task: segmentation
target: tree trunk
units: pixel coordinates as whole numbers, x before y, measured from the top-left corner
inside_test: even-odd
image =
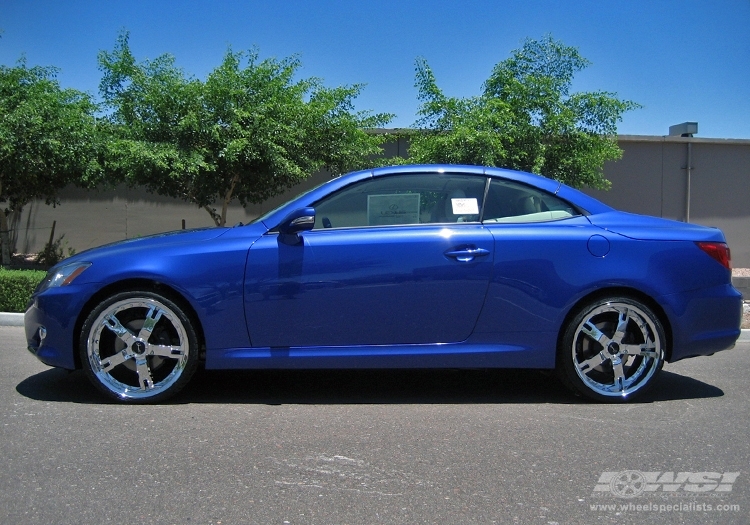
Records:
[[[226,226],[226,217],[229,203],[230,203],[233,197],[233,192],[236,186],[239,182],[239,174],[234,174],[230,187],[224,197],[224,200],[222,205],[221,222],[218,226]]]
[[[0,209],[0,265],[4,266],[10,263],[10,248],[9,250],[10,241],[7,218],[5,214],[5,210]],[[2,195],[2,179],[0,179],[0,195]]]
[[[5,211],[0,209],[0,265],[9,265],[11,261],[9,227],[7,217]]]
[[[203,207],[209,214],[217,227],[222,225],[220,223],[221,217],[216,211],[216,209],[208,205],[207,205]]]

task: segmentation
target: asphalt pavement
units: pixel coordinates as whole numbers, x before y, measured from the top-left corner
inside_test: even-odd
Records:
[[[533,371],[200,371],[185,391],[171,403],[153,406],[124,406],[107,402],[79,372],[69,373],[42,365],[26,351],[22,327],[0,327],[0,524],[137,523],[170,524],[306,524],[525,523],[546,525],[592,523],[700,523],[747,524],[750,505],[750,391],[750,342],[714,355],[666,365],[655,387],[640,403],[618,406],[594,404],[571,395],[548,375]]]

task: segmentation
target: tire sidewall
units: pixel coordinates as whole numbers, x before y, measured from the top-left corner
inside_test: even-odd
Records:
[[[652,387],[663,366],[667,341],[664,329],[660,319],[649,306],[633,298],[622,296],[611,296],[592,301],[580,308],[565,327],[557,353],[557,364],[556,369],[559,377],[565,385],[576,393],[600,402],[613,403],[623,403],[639,398]],[[660,342],[658,362],[656,369],[650,377],[634,391],[624,396],[609,396],[601,394],[591,389],[578,375],[572,354],[574,342],[579,325],[597,308],[612,303],[628,304],[642,311],[653,325]]]
[[[166,400],[181,391],[189,381],[196,369],[198,364],[199,344],[193,322],[181,307],[170,299],[158,293],[145,291],[129,291],[115,294],[100,302],[90,313],[83,324],[79,340],[79,355],[81,364],[85,374],[96,388],[110,398],[120,402],[131,403],[152,403]],[[188,348],[188,353],[185,365],[177,380],[167,388],[151,396],[141,398],[123,397],[102,383],[94,371],[89,358],[88,345],[92,330],[96,329],[95,323],[102,313],[118,302],[136,299],[158,301],[172,313],[180,322],[187,338]]]

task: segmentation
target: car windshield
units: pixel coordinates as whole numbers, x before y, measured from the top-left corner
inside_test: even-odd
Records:
[[[330,182],[335,179],[331,179],[323,182],[307,190],[301,192],[292,198],[288,199],[279,205],[264,213],[259,216],[248,223],[247,225],[255,224],[263,221],[293,200],[299,198],[316,190],[322,186]]]

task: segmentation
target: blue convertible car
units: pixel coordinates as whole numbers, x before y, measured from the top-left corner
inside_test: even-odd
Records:
[[[29,349],[47,365],[82,370],[102,392],[122,402],[161,401],[184,388],[201,362],[207,368],[555,368],[562,382],[578,393],[600,401],[628,401],[647,390],[665,363],[731,348],[740,334],[741,296],[731,285],[730,253],[722,233],[716,229],[619,212],[561,183],[531,174],[492,168],[447,165],[391,167],[358,172],[333,179],[244,226],[176,232],[125,241],[80,253],[52,268],[33,296],[24,318]]]

